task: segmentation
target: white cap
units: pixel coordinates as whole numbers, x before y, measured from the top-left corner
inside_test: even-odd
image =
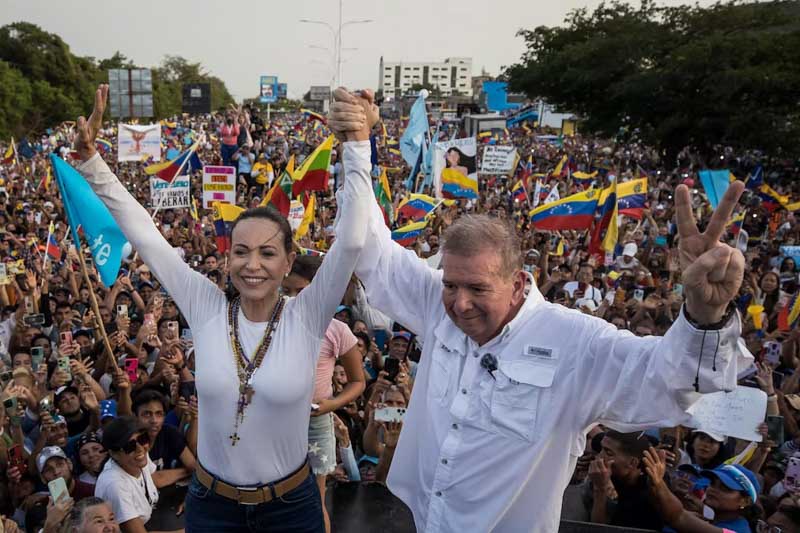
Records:
[[[591,298],[582,298],[577,300],[575,305],[578,310],[582,307],[588,307],[592,312],[596,311],[598,307],[597,303]]]
[[[634,257],[639,249],[635,243],[629,243],[624,246],[622,255],[625,256]]]
[[[67,460],[67,457],[64,451],[60,447],[56,446],[49,446],[42,449],[42,450],[37,458],[37,467],[40,475],[46,465],[47,461],[53,458],[58,457]]]
[[[702,429],[697,429],[692,432],[695,433],[702,433],[708,436],[714,440],[723,444],[728,438],[724,435],[706,430]]]

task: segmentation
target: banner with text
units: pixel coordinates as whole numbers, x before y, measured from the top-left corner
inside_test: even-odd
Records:
[[[487,145],[484,150],[481,165],[481,174],[511,174],[514,170],[517,160],[517,151],[515,147],[511,146]]]
[[[140,162],[145,161],[156,162],[161,161],[161,127],[159,124],[151,125],[138,125],[120,124],[118,132],[118,162],[125,162],[129,161]]]
[[[236,204],[236,171],[234,167],[224,166],[204,166],[203,169],[202,195],[203,208],[210,209],[211,203],[216,201],[224,203]]]
[[[160,209],[183,208],[189,207],[191,202],[190,183],[188,176],[184,176],[176,177],[171,183],[156,176],[152,176],[150,180],[150,189],[151,207]]]

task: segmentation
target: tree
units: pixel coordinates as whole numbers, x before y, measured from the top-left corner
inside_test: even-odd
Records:
[[[637,7],[616,1],[601,4],[592,14],[583,8],[569,13],[564,27],[543,27],[519,32],[528,47],[519,62],[506,70],[511,90],[525,92],[530,98],[542,97],[559,108],[575,112],[585,119],[585,129],[607,135],[615,133],[623,123],[639,130],[643,138],[673,154],[688,144],[708,152],[714,144],[725,144],[740,148],[759,148],[774,154],[800,153],[800,53],[800,3],[788,1],[761,3],[723,2],[704,9],[698,6],[659,7],[651,0],[645,0]]]

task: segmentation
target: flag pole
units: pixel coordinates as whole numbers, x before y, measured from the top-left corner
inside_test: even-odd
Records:
[[[93,286],[89,277],[87,268],[81,247],[81,243],[79,241],[76,245],[76,249],[84,279],[90,294],[90,301],[95,317],[95,321],[101,334],[105,347],[109,354],[109,358],[115,373],[119,370],[118,365],[101,317],[99,307]]]

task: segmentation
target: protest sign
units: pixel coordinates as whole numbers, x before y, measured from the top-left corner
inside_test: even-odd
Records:
[[[469,137],[436,143],[433,147],[433,152],[431,160],[431,164],[434,187],[437,197],[452,198],[477,198],[478,192],[477,168],[476,159],[477,145],[475,137]]]
[[[118,161],[122,162],[127,161],[132,161],[136,162],[147,161],[156,162],[161,161],[161,127],[159,124],[149,125],[136,125],[120,124],[118,131]]]
[[[719,392],[702,395],[700,399],[686,411],[693,417],[687,426],[745,440],[761,442],[763,437],[757,432],[758,425],[763,422],[766,412],[767,396],[762,390],[751,387],[738,386],[733,392]]]
[[[517,152],[515,147],[510,146],[489,145],[485,147],[481,163],[481,168],[480,172],[486,174],[510,174],[513,172],[517,162]]]
[[[800,264],[800,246],[781,246],[780,249],[781,255],[784,257],[792,257],[794,260],[796,265]]]
[[[296,200],[292,200],[290,206],[289,213],[287,218],[293,231],[296,231],[302,222],[304,214],[304,208],[301,202]]]
[[[176,177],[171,184],[157,176],[152,176],[150,180],[150,189],[151,207],[160,209],[183,208],[189,207],[191,201],[189,176],[184,176]]]
[[[203,166],[203,180],[202,184],[203,194],[202,198],[203,204],[203,208],[210,209],[211,203],[217,201],[225,203],[236,204],[236,172],[234,167],[222,166]]]

